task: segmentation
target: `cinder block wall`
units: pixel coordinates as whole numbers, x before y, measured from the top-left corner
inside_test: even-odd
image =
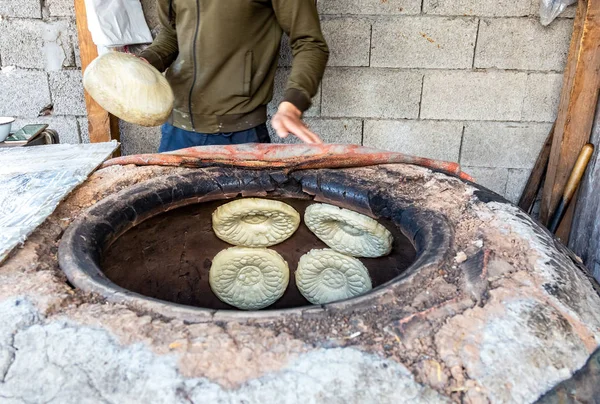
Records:
[[[353,143],[440,159],[457,161],[481,183],[513,200],[518,198],[539,150],[555,118],[572,26],[573,8],[546,28],[538,24],[538,0],[318,0],[323,29],[331,49],[330,62],[320,90],[306,116],[307,124],[329,142]],[[0,0],[0,114],[19,116],[18,124],[28,122],[48,122],[60,132],[63,141],[78,142],[88,140],[71,0]],[[124,154],[156,151],[160,136],[158,128],[143,128],[121,123]],[[274,100],[270,110],[271,115],[281,97],[291,62],[290,51],[284,37]],[[157,33],[155,0],[141,0],[152,32]],[[55,105],[50,117],[37,117],[40,110],[50,103]]]

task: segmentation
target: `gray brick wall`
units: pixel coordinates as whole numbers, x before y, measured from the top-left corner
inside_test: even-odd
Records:
[[[573,7],[548,27],[541,27],[537,17],[539,0],[317,0],[323,29],[331,50],[330,61],[320,90],[306,116],[306,123],[328,142],[352,143],[458,162],[481,183],[513,200],[518,198],[537,154],[555,118],[572,25]],[[17,124],[29,122],[47,122],[59,131],[64,142],[89,141],[82,94],[78,52],[72,0],[0,0],[0,114],[18,116]],[[156,151],[159,141],[159,130],[121,123],[123,150],[125,154]],[[276,92],[268,114],[273,114],[282,95],[291,62],[291,52],[284,37],[276,83]],[[153,34],[158,32],[155,0],[141,0]],[[54,105],[53,115],[38,117],[38,112],[50,103]],[[294,138],[273,139],[278,142],[295,142]]]
[[[78,143],[87,140],[87,122],[78,57],[76,27],[74,17],[73,0],[0,0],[0,115],[17,117],[14,127],[19,127],[29,123],[45,123],[58,132],[63,143]],[[51,115],[40,115],[51,103],[53,107]]]

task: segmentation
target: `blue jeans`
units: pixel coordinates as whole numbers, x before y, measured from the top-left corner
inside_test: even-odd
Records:
[[[249,143],[271,143],[266,124],[262,124],[254,128],[238,132],[210,134],[193,132],[178,128],[170,124],[164,124],[161,129],[162,135],[158,152],[165,152],[172,151],[189,147],[215,145],[225,145]]]

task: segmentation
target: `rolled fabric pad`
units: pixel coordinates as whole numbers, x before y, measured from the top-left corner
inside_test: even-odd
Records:
[[[221,301],[243,310],[256,310],[264,308],[276,302],[284,293],[289,282],[289,269],[287,263],[277,252],[262,248],[231,247],[218,253],[213,260],[209,273],[209,283],[212,290]]]
[[[127,122],[149,127],[161,125],[166,122],[171,113],[174,103],[174,97],[171,87],[163,75],[151,65],[132,55],[118,52],[111,51],[93,60],[85,71],[83,79],[83,86],[93,99],[108,112]]]
[[[315,235],[331,248],[339,252],[356,257],[368,257],[372,258],[384,256],[390,253],[392,248],[393,236],[386,228],[375,220],[359,213],[327,204],[313,204],[306,209],[304,219],[307,226]]]
[[[230,202],[221,206],[214,211],[212,217],[212,224],[215,234],[224,241],[234,245],[252,247],[268,247],[281,243],[290,237],[297,229],[300,223],[300,215],[294,208],[280,201],[254,198],[246,198]]]
[[[359,260],[329,249],[312,250],[301,257],[295,274],[296,284],[300,292],[308,301],[314,304],[324,304],[361,295],[372,289],[372,283],[367,269]]]

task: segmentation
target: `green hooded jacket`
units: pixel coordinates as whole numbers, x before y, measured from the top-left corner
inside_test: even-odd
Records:
[[[162,72],[166,70],[166,76],[175,94],[175,106],[169,122],[175,126],[186,130],[204,133],[234,132],[252,128],[266,122],[266,106],[272,99],[275,73],[277,68],[282,32],[289,34],[293,58],[292,68],[284,98],[303,111],[310,107],[311,99],[316,93],[327,63],[329,51],[323,36],[314,0],[158,0],[158,11],[161,29],[159,34],[151,45],[139,55],[145,59]]]

